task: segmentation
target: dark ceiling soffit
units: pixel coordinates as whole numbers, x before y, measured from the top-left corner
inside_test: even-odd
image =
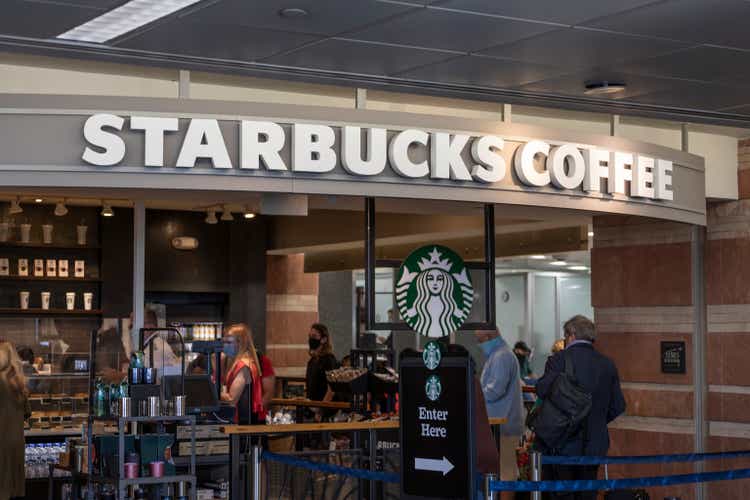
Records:
[[[662,106],[626,101],[604,101],[590,98],[541,93],[507,89],[495,89],[484,87],[412,80],[399,78],[280,66],[258,63],[246,63],[141,51],[103,46],[82,44],[78,46],[64,42],[0,35],[0,49],[38,55],[76,58],[126,64],[138,64],[157,67],[240,75],[262,78],[274,78],[320,84],[337,85],[465,99],[610,114],[637,116],[682,122],[690,122],[739,127],[750,127],[750,116],[729,113]]]

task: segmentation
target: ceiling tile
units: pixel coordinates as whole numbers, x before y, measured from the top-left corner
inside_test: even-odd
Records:
[[[478,56],[462,56],[453,59],[407,71],[399,75],[404,78],[434,82],[439,82],[490,87],[511,87],[561,74],[565,71],[554,67],[509,60],[503,60]]]
[[[600,82],[605,81],[615,83],[623,83],[627,87],[621,92],[600,96],[601,99],[610,100],[626,99],[639,95],[670,88],[673,81],[659,78],[624,74],[618,71],[598,68],[594,68],[574,73],[532,82],[519,87],[523,91],[557,94],[591,98],[584,93],[586,83],[596,81]]]
[[[731,49],[702,46],[670,54],[638,61],[629,62],[622,65],[623,71],[638,74],[721,82],[733,84],[746,84],[750,79],[750,52]]]
[[[640,95],[634,96],[632,100],[643,103],[682,108],[712,110],[747,104],[750,100],[748,88],[713,84],[706,84],[681,80],[671,80],[670,88]]]
[[[96,9],[51,3],[41,3],[22,0],[3,0],[0,5],[2,12],[0,16],[0,34],[18,36],[45,38],[52,38],[101,14],[102,10]]]
[[[352,33],[346,37],[362,40],[384,42],[414,46],[469,52],[521,39],[554,29],[551,25],[505,19],[430,8],[424,8],[357,32]]]
[[[316,36],[297,33],[288,33],[276,31],[254,29],[231,25],[227,26],[191,23],[184,19],[176,19],[121,42],[117,46],[147,51],[164,52],[209,58],[243,61],[254,61],[320,39]]]
[[[692,43],[703,43],[724,45],[750,49],[750,30],[748,30],[748,19],[750,19],[750,2],[742,0],[668,0],[648,6],[596,20],[585,25],[602,29],[685,41]]]
[[[496,47],[481,51],[482,54],[509,58],[543,64],[558,64],[562,61],[566,67],[577,68],[593,67],[631,59],[653,56],[687,47],[687,45],[669,41],[657,40],[603,32],[570,28],[565,28],[509,44]]]
[[[351,0],[292,0],[281,2],[277,0],[220,0],[201,9],[190,12],[185,15],[195,22],[207,22],[227,25],[232,24],[291,32],[319,34],[330,36],[346,32],[418,8],[412,5],[382,2],[371,0],[358,0],[355,9]],[[282,8],[298,8],[309,12],[306,16],[290,18],[282,17],[279,13]]]
[[[579,23],[583,21],[623,11],[654,2],[656,0],[619,0],[615,1],[589,0],[566,1],[562,0],[533,0],[511,1],[497,0],[493,1],[481,0],[447,0],[449,1],[440,3],[440,7],[445,7],[524,19],[566,24],[570,25]]]
[[[443,52],[433,51],[422,49],[402,47],[340,39],[328,39],[321,42],[284,54],[268,58],[262,62],[277,65],[337,71],[348,73],[360,73],[376,75],[391,75],[408,69],[446,59],[452,55]]]

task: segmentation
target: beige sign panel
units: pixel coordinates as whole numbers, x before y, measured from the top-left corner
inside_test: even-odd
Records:
[[[63,96],[0,95],[0,187],[54,187],[183,190],[325,194],[448,200],[565,208],[597,213],[619,213],[705,224],[705,184],[702,158],[665,147],[616,138],[487,121],[351,109],[189,100]]]

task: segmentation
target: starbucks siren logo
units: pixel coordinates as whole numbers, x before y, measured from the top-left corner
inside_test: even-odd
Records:
[[[396,287],[396,300],[401,317],[415,331],[424,336],[437,338],[446,336],[458,330],[468,317],[471,311],[474,294],[473,288],[468,272],[462,259],[450,249],[439,245],[431,245],[414,250],[399,269],[399,275]]]
[[[427,380],[425,386],[425,391],[427,398],[431,401],[435,401],[439,398],[442,391],[442,385],[438,376],[432,374]]]

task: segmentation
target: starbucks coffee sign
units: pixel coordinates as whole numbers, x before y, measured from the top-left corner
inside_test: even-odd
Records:
[[[472,308],[474,292],[469,273],[461,257],[450,249],[439,245],[429,245],[413,251],[403,263],[398,272],[398,278],[396,286],[396,300],[401,317],[415,332],[427,337],[438,338],[446,336],[458,330],[468,318]]]
[[[179,191],[265,193],[434,200],[537,207],[579,211],[588,215],[600,213],[640,216],[706,225],[705,161],[698,156],[663,146],[614,137],[490,120],[385,111],[265,103],[120,97],[1,94],[0,103],[0,189],[71,188],[81,195],[99,197],[116,189],[126,199],[132,189],[147,198],[153,190],[155,199],[162,199],[164,191]]]

